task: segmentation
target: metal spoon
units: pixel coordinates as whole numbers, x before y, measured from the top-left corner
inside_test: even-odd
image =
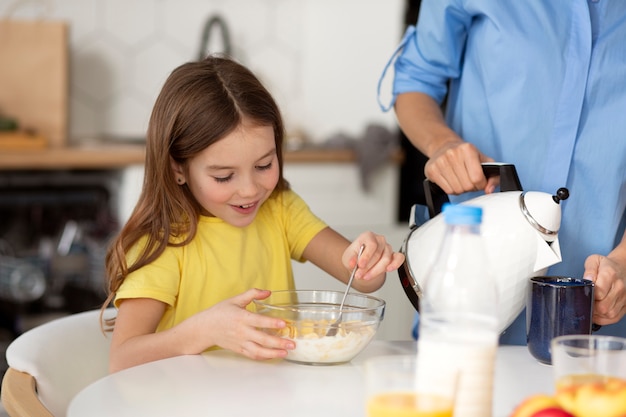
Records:
[[[331,324],[329,329],[325,335],[331,337],[335,336],[338,330],[340,323],[342,319],[342,314],[344,305],[347,295],[350,290],[352,282],[358,268],[358,263],[361,255],[366,245],[361,245],[361,246],[357,255],[357,260],[355,265],[352,271],[345,291],[340,305],[339,314],[335,322]]]

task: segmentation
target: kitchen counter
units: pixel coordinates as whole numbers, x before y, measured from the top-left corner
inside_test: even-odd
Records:
[[[0,152],[0,170],[49,170],[72,169],[80,170],[85,169],[114,169],[143,164],[145,157],[145,146],[140,144],[119,143],[121,144],[89,144],[57,148],[12,151],[6,150]],[[284,163],[353,163],[357,161],[357,155],[353,150],[332,148],[312,147],[285,152]],[[391,161],[396,163],[402,161],[402,153],[399,149],[396,154],[391,156]]]

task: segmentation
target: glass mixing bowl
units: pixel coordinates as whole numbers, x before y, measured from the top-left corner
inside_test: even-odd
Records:
[[[358,293],[348,293],[344,305],[341,321],[337,324],[343,292],[320,290],[287,290],[283,291],[275,291],[265,300],[253,300],[257,313],[283,319],[288,325],[283,329],[264,329],[267,333],[276,335],[295,341],[296,348],[288,353],[286,360],[297,363],[313,365],[330,365],[348,362],[360,353],[373,339],[384,316],[385,301],[372,296]],[[337,327],[337,332],[333,337],[326,334],[332,326]]]

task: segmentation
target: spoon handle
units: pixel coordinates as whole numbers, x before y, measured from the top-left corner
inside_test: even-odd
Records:
[[[362,244],[357,255],[357,260],[355,265],[350,276],[349,280],[340,305],[340,315],[344,305],[348,293],[351,287],[351,285],[355,275],[358,268],[358,263],[361,255],[366,245]]]

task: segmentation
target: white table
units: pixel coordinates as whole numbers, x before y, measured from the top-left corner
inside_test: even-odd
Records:
[[[195,416],[246,417],[254,416],[289,417],[335,417],[365,417],[363,361],[369,357],[381,355],[416,353],[416,343],[411,341],[374,341],[349,364],[330,366],[312,366],[295,364],[280,360],[254,361],[228,351],[215,351],[201,355],[175,357],[138,366],[110,375],[95,382],[83,390],[73,399],[68,411],[68,417],[179,416],[191,417]],[[494,417],[508,417],[513,409],[521,400],[534,393],[552,393],[552,368],[537,362],[529,353],[525,346],[503,346],[498,349],[495,380],[494,403]]]

